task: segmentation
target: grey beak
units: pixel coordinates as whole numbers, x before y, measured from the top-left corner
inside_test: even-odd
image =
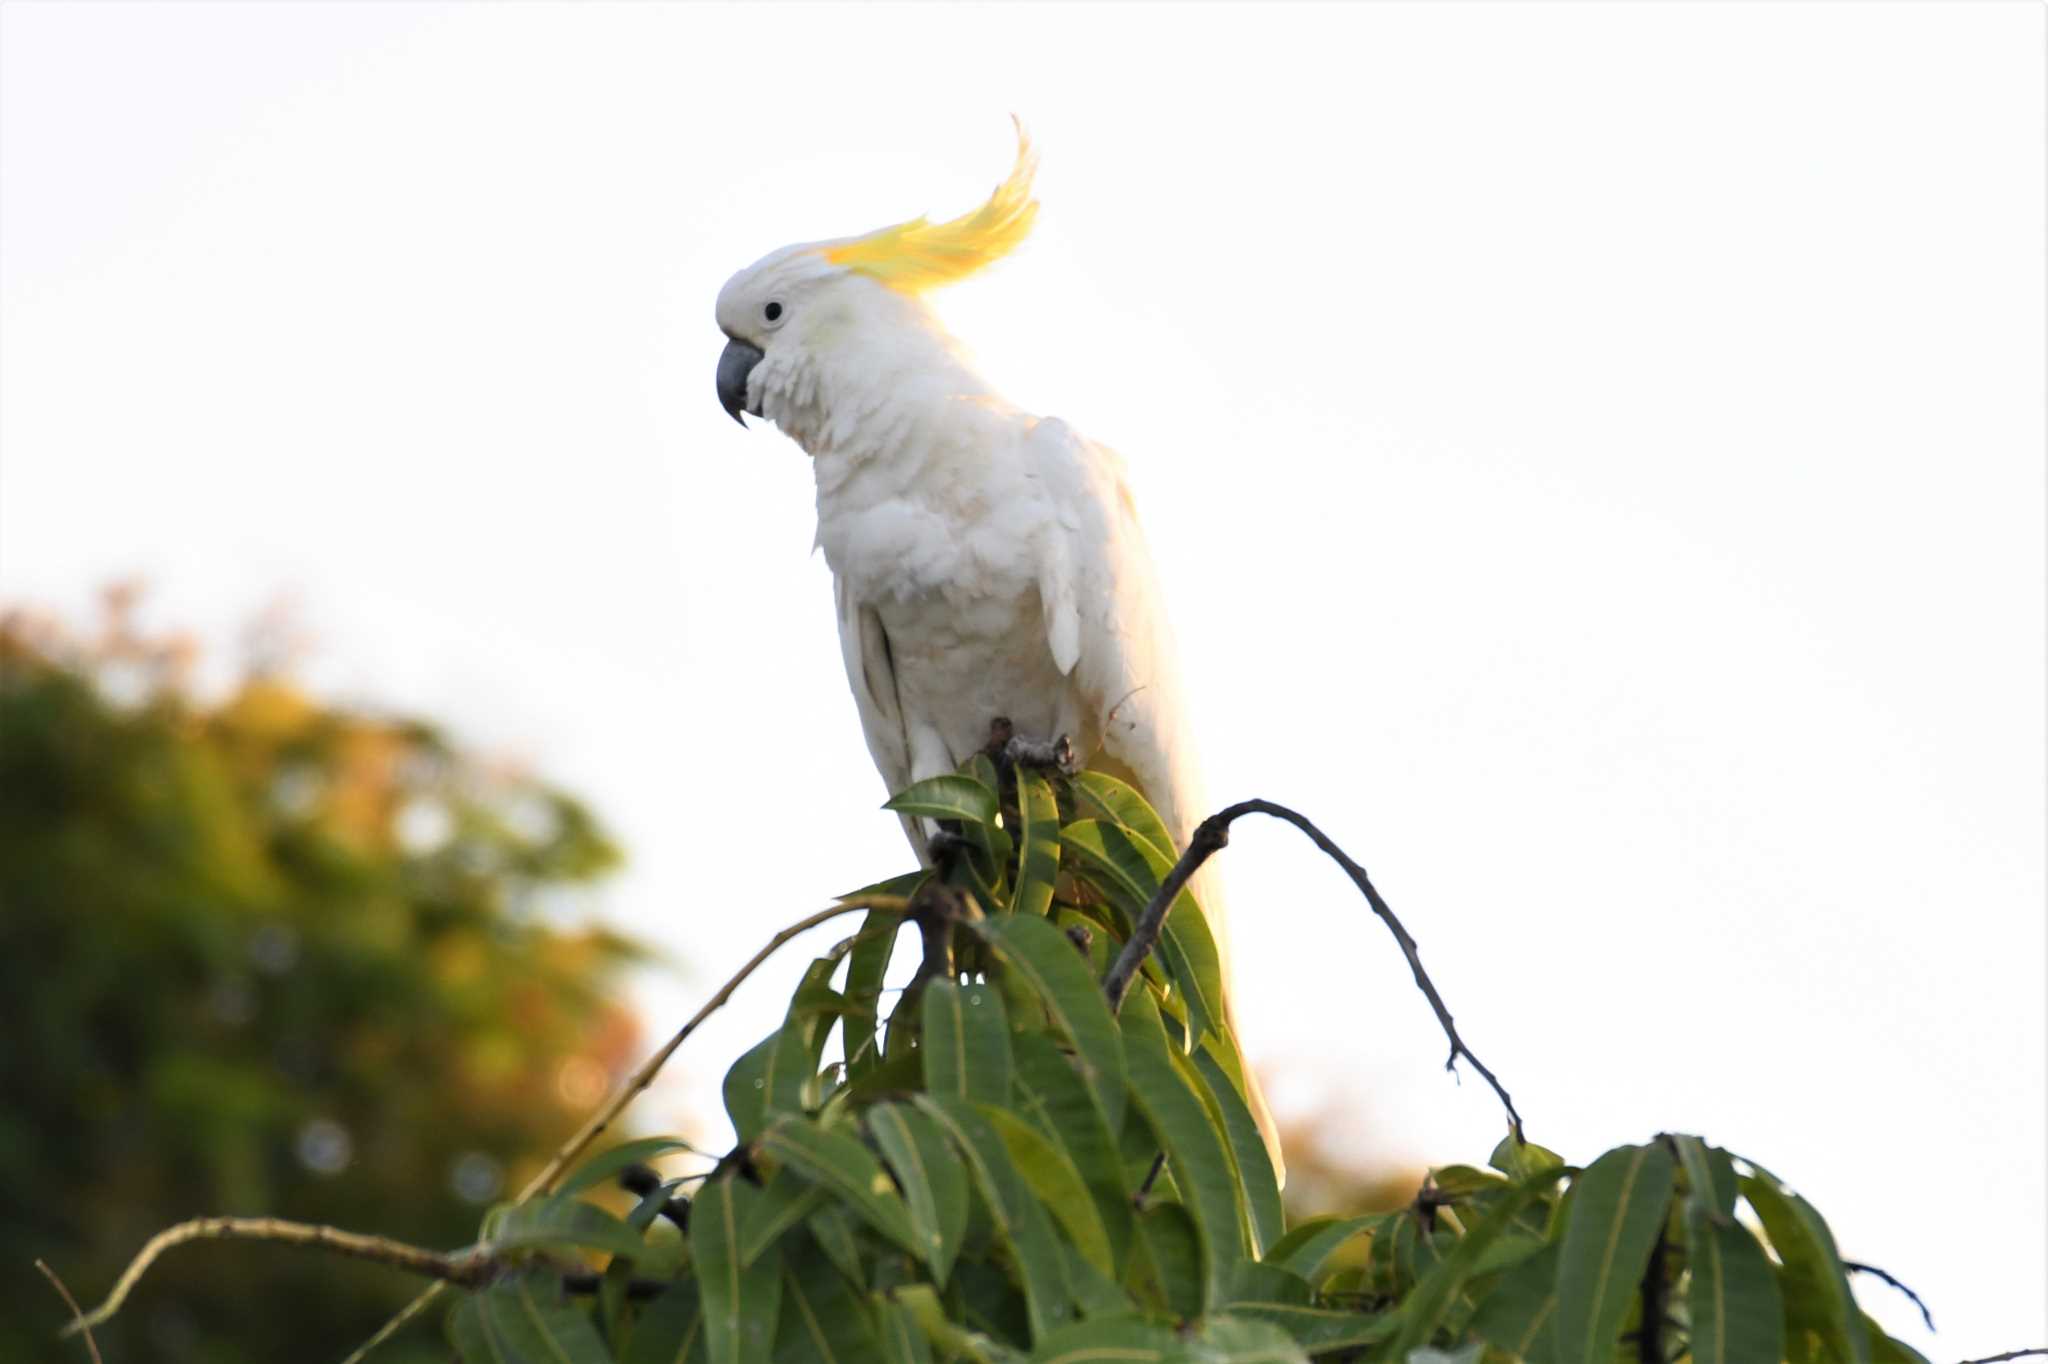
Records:
[[[752,370],[763,358],[763,351],[737,338],[730,338],[718,362],[716,383],[719,400],[724,410],[744,428],[746,424],[741,414],[746,411],[748,378]]]

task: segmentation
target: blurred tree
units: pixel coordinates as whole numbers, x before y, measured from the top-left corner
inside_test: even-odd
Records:
[[[380,1231],[420,1245],[458,1246],[472,1238],[481,1208],[538,1163],[602,1094],[635,1046],[635,1025],[607,988],[635,947],[604,930],[567,926],[561,907],[618,860],[586,809],[546,784],[455,752],[430,726],[327,708],[294,687],[261,648],[227,699],[209,704],[189,687],[190,647],[135,632],[132,592],[114,592],[100,637],[87,642],[20,613],[0,620],[0,1172],[0,1359],[83,1359],[79,1342],[56,1343],[63,1305],[31,1267],[45,1257],[81,1299],[96,1299],[149,1234],[187,1216],[271,1215]],[[418,1286],[387,1271],[294,1250],[246,1245],[171,1254],[99,1341],[108,1360],[316,1360],[369,1333]],[[430,1333],[413,1358],[443,1357]]]

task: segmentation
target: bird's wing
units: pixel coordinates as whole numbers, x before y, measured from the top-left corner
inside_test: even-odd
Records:
[[[845,579],[835,579],[835,597],[842,658],[870,753],[892,796],[911,783],[911,764],[908,734],[899,694],[893,654],[883,623],[873,607],[856,600]],[[905,815],[902,825],[921,862],[926,859],[925,833],[918,820]]]
[[[1106,447],[1087,441],[1055,418],[1039,421],[1028,436],[1028,459],[1052,504],[1039,551],[1040,592],[1051,653],[1076,688],[1101,750],[1083,757],[1091,764],[1124,769],[1153,804],[1176,839],[1183,844],[1206,811],[1184,700],[1175,645],[1160,584],[1118,456]]]

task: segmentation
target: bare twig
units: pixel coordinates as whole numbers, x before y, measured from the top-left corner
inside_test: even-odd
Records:
[[[2048,1356],[2048,1346],[2016,1350],[1989,1357],[1961,1362],[1961,1364],[2004,1364],[2008,1361],[2031,1357]]]
[[[386,1265],[446,1282],[472,1286],[485,1281],[503,1265],[485,1249],[442,1254],[383,1237],[359,1234],[332,1227],[266,1218],[216,1217],[190,1220],[157,1233],[142,1249],[119,1278],[106,1300],[91,1313],[78,1317],[60,1333],[67,1337],[103,1324],[115,1315],[140,1277],[162,1253],[181,1244],[204,1239],[253,1240],[313,1247]]]
[[[1373,886],[1366,871],[1303,815],[1272,802],[1256,799],[1229,806],[1197,825],[1187,848],[1165,878],[1106,977],[1103,985],[1114,1012],[1146,957],[1157,944],[1167,913],[1190,878],[1210,856],[1228,844],[1229,824],[1243,815],[1257,813],[1279,818],[1294,825],[1343,868],[1399,943],[1417,984],[1429,1002],[1451,1046],[1445,1069],[1454,1071],[1461,1055],[1489,1084],[1506,1109],[1516,1142],[1524,1141],[1523,1122],[1505,1088],[1462,1040],[1440,995],[1421,964],[1416,943]]]
[[[521,1192],[516,1202],[523,1203],[539,1193],[550,1190],[569,1165],[589,1146],[650,1083],[674,1052],[767,959],[796,936],[844,914],[859,910],[906,911],[908,902],[901,897],[881,895],[851,896],[781,931],[714,994],[661,1049],[654,1053],[563,1147]],[[345,1359],[344,1364],[359,1364],[373,1349],[387,1341],[438,1297],[445,1285],[439,1282],[430,1286]]]
[[[41,1258],[34,1260],[35,1267],[49,1280],[73,1314],[72,1329],[83,1332],[88,1353],[94,1364],[104,1364],[89,1326],[85,1324],[82,1313],[76,1301],[58,1275]]]
[[[1909,1287],[1881,1268],[1860,1262],[1844,1261],[1843,1268],[1852,1273],[1862,1273],[1874,1276],[1909,1298],[1919,1310],[1928,1331],[1933,1333],[1936,1328],[1930,1311],[1922,1299]]]
[[[1167,1162],[1167,1153],[1162,1149],[1157,1155],[1140,1187],[1132,1197],[1133,1206],[1141,1210],[1154,1185],[1164,1169]]]

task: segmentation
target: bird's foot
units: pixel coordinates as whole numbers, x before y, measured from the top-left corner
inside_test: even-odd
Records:
[[[1019,735],[1012,735],[1004,746],[1003,752],[1005,759],[1016,766],[1044,770],[1056,770],[1070,777],[1080,770],[1069,737],[1063,734],[1050,741],[1031,740]]]

